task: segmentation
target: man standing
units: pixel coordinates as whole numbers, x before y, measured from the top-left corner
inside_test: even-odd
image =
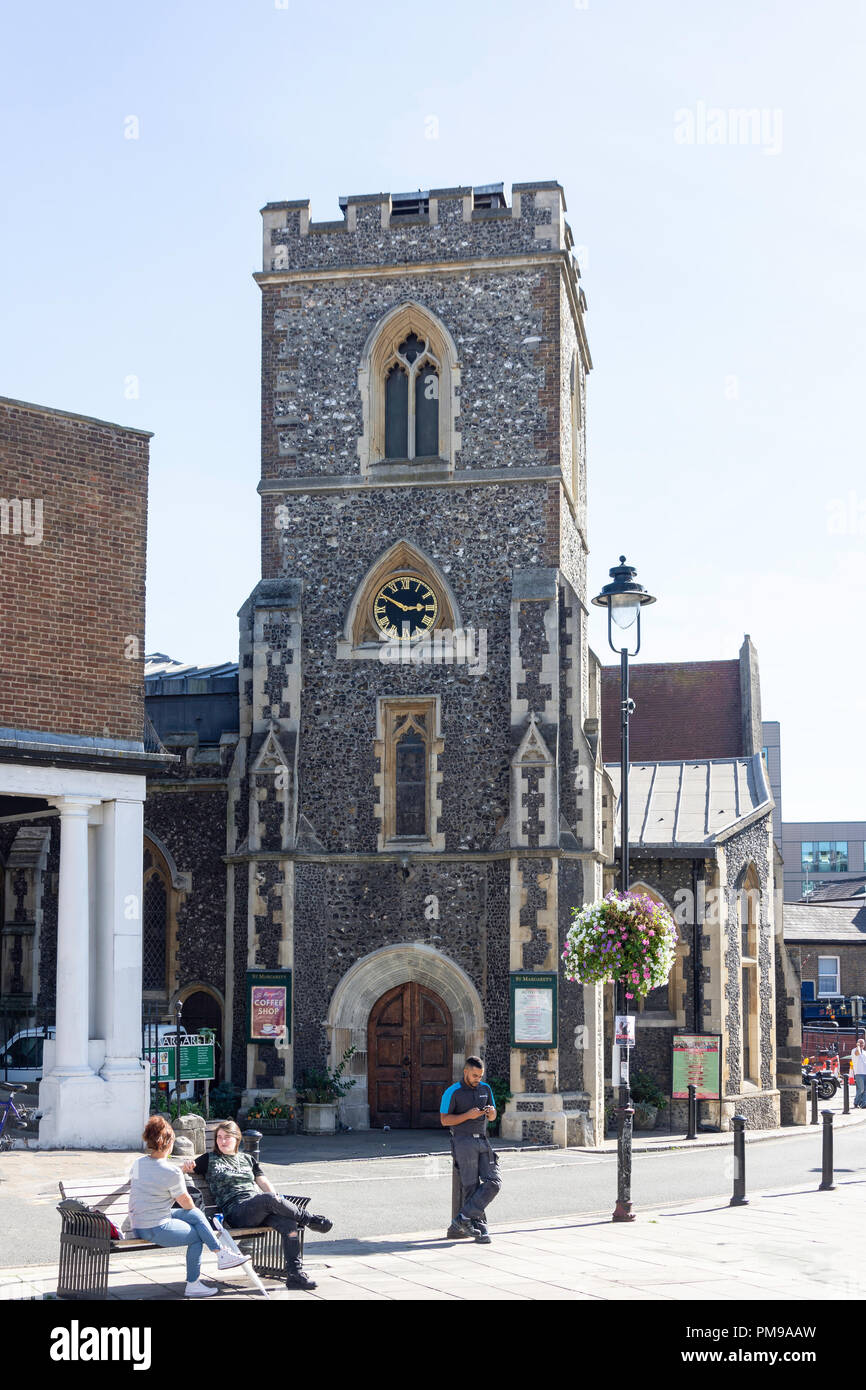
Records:
[[[854,1108],[866,1108],[866,1039],[863,1035],[857,1037],[857,1043],[851,1054],[851,1069],[853,1073],[855,1082],[855,1093]],[[846,1079],[844,1084],[848,1084]]]
[[[463,1191],[463,1204],[450,1229],[458,1237],[473,1237],[477,1243],[491,1244],[485,1219],[485,1210],[501,1189],[501,1181],[497,1158],[486,1136],[486,1124],[497,1117],[492,1091],[488,1083],[482,1081],[484,1067],[480,1057],[470,1056],[465,1059],[462,1082],[453,1084],[443,1094],[440,1106],[440,1118],[442,1125],[449,1128],[454,1157],[459,1173]]]

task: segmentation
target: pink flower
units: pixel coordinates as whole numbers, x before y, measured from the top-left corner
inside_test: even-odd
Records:
[[[627,999],[631,999],[634,997],[633,994],[626,992],[625,996]]]

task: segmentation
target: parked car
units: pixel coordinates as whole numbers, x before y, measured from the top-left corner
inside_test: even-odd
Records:
[[[11,1083],[20,1083],[35,1086],[41,1079],[42,1075],[44,1042],[46,1038],[54,1039],[56,1032],[54,1025],[43,1025],[18,1031],[10,1037],[0,1053],[0,1078]]]

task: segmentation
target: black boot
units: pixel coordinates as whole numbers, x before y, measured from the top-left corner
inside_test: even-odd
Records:
[[[305,1213],[301,1223],[303,1227],[319,1233],[326,1233],[332,1229],[333,1223],[330,1219],[322,1215],[310,1214]]]
[[[286,1283],[287,1290],[300,1289],[310,1291],[317,1287],[316,1282],[309,1277],[303,1269],[299,1262],[297,1265],[290,1265],[287,1272]]]

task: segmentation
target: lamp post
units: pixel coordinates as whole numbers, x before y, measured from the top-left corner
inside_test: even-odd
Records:
[[[594,605],[606,608],[608,613],[608,640],[612,650],[619,653],[621,665],[621,893],[629,890],[629,832],[628,811],[629,717],[635,707],[629,696],[628,655],[636,656],[640,648],[640,609],[656,600],[635,580],[636,570],[626,564],[625,556],[620,556],[620,564],[609,571],[611,580],[592,601]],[[632,1135],[632,1111],[627,1064],[620,1069],[617,1117],[617,1200],[612,1219],[619,1222],[634,1220],[631,1199]],[[625,984],[620,980],[616,982],[615,1014],[626,1014]],[[629,643],[633,636],[635,640],[634,650],[630,652]]]

